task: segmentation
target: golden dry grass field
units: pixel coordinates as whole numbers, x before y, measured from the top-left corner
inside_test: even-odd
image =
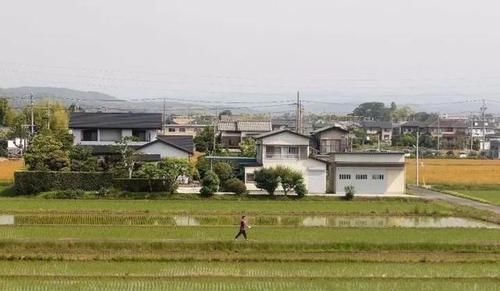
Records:
[[[14,179],[14,172],[18,170],[21,170],[24,166],[24,161],[21,159],[12,160],[4,159],[0,159],[0,181],[4,180],[8,180],[10,181]]]
[[[479,160],[457,159],[420,159],[420,182],[422,185],[427,184],[466,184],[470,185],[491,184],[500,184],[500,160]],[[406,171],[407,183],[412,184],[416,182],[416,159],[407,159],[406,164]]]

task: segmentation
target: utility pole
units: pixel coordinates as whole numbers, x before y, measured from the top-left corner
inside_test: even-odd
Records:
[[[441,134],[440,121],[440,111],[438,114],[438,127],[437,142],[437,149],[439,152],[440,148],[440,138]]]
[[[470,120],[470,150],[472,153],[473,149],[473,130],[474,120],[474,116],[471,111]]]
[[[212,156],[214,156],[216,149],[216,134],[217,130],[218,112],[218,107],[216,104],[215,109],[215,115],[213,129],[213,143],[212,152]],[[213,159],[210,159],[210,167],[212,171],[213,169]]]
[[[485,145],[486,141],[486,128],[485,124],[486,122],[485,117],[485,113],[486,109],[487,109],[485,100],[483,98],[481,108],[480,108],[482,116],[482,144],[481,149],[484,150],[486,149]]]
[[[416,186],[419,187],[419,140],[420,130],[417,131],[416,144]]]
[[[31,134],[33,137],[34,133],[34,106],[33,97],[33,93],[30,93],[30,102],[31,118]]]
[[[167,99],[163,98],[163,105],[162,122],[162,133],[165,134],[166,115],[166,100]]]
[[[300,100],[299,91],[297,91],[296,111],[296,132],[299,133],[300,133]]]

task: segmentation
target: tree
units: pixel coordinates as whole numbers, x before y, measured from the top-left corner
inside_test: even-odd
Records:
[[[164,172],[164,176],[171,176],[176,182],[179,177],[183,175],[191,177],[193,176],[195,169],[193,165],[188,159],[180,158],[164,158],[159,164],[158,162],[158,167]]]
[[[129,179],[131,179],[137,160],[137,155],[134,149],[130,147],[130,142],[134,140],[133,137],[125,137],[116,142],[115,149],[120,155],[120,159],[118,163],[119,168],[115,169],[119,171],[122,167],[127,173]]]
[[[399,139],[399,140],[396,145],[408,147],[416,145],[416,137],[414,134],[408,133],[404,133]]]
[[[70,150],[69,155],[71,167],[71,171],[84,172],[93,172],[97,170],[97,158],[92,155],[92,148],[76,145]]]
[[[207,126],[194,138],[194,142],[196,150],[197,151],[206,153],[210,153],[213,151],[214,145],[214,127],[208,126]],[[219,152],[220,150],[220,143],[219,145],[216,139],[216,145],[215,152]]]
[[[13,110],[10,106],[7,99],[5,98],[0,98],[0,126],[10,126],[12,123],[15,116],[15,112]]]
[[[137,172],[137,176],[139,177],[148,179],[148,184],[150,193],[151,192],[153,192],[152,180],[155,179],[160,179],[164,178],[164,171],[158,167],[158,165],[154,163],[147,163],[143,165],[142,165],[140,169]],[[171,179],[172,183],[176,183],[174,179]]]
[[[256,155],[256,143],[254,139],[250,137],[245,137],[240,144],[241,155],[245,157],[255,157]]]
[[[377,120],[381,120],[385,118],[387,110],[388,110],[382,102],[367,102],[361,104],[356,108],[354,109],[353,114],[356,116],[360,116],[366,118]]]
[[[219,188],[220,181],[216,174],[212,171],[208,171],[205,176],[202,180],[202,187],[200,190],[200,194],[203,196],[210,196],[217,192]]]
[[[392,117],[393,121],[398,122],[400,122],[408,120],[410,116],[411,116],[415,113],[414,112],[409,106],[401,106],[403,107],[399,107],[392,112]]]
[[[29,146],[25,156],[25,161],[30,170],[48,170],[57,171],[69,167],[69,161],[67,152],[63,150],[63,144],[50,134],[38,134],[33,138],[31,143]]]
[[[279,184],[280,180],[278,175],[276,173],[272,168],[263,168],[254,172],[256,185],[258,188],[266,190],[270,195],[274,195],[274,193]]]
[[[226,181],[233,177],[233,169],[231,165],[225,162],[216,162],[213,166],[213,170],[218,177],[220,181],[220,184],[224,189]]]
[[[273,169],[273,170],[277,176],[278,176],[282,186],[285,196],[289,193],[288,192],[294,189],[300,184],[304,184],[303,177],[302,173],[298,171],[292,169],[288,167],[278,166],[277,167]]]

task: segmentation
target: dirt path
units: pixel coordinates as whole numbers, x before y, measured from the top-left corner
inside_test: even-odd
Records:
[[[407,186],[412,192],[413,195],[419,196],[424,198],[433,199],[443,200],[451,203],[459,205],[472,207],[477,209],[491,211],[497,214],[500,214],[500,207],[498,206],[488,204],[451,195],[422,188],[418,188],[415,186]]]

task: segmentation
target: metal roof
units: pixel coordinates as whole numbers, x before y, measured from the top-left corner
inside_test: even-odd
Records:
[[[272,125],[270,121],[235,121],[231,122],[219,122],[217,128],[218,126],[218,130],[223,131],[235,131],[258,132],[267,132],[272,130]]]
[[[141,147],[145,147],[155,142],[162,142],[185,152],[192,154],[194,150],[194,146],[193,137],[190,135],[158,135],[156,140]]]
[[[161,113],[107,113],[98,112],[94,113],[82,112],[75,112],[70,114],[69,128],[95,128],[130,129],[162,129],[162,117]]]
[[[256,139],[260,139],[271,136],[284,133],[289,133],[308,139],[311,137],[295,132],[288,129],[281,129],[279,130],[263,133],[254,137]]]

